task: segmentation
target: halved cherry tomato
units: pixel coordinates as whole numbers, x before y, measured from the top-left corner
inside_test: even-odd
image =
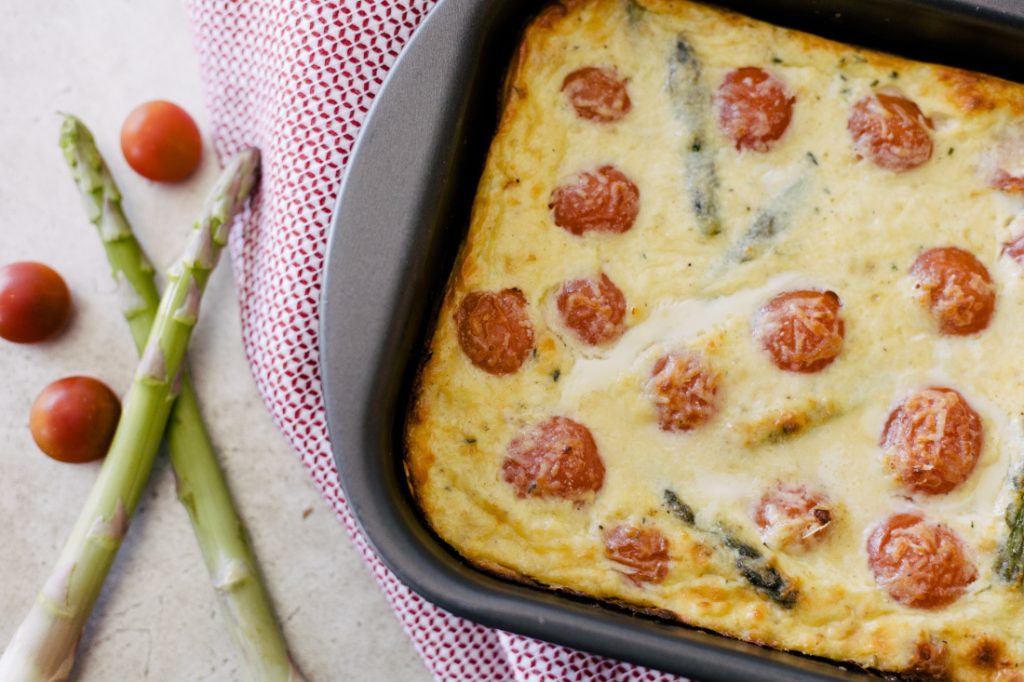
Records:
[[[185,110],[171,102],[156,100],[141,105],[132,111],[126,119],[121,129],[121,144],[123,155],[131,167],[142,176],[155,181],[172,182],[182,180],[191,174],[199,164],[202,152],[202,144],[199,130],[195,122]]]

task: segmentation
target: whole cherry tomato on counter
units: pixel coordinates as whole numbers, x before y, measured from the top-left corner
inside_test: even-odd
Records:
[[[101,458],[106,454],[116,429],[121,410],[119,398],[108,386],[96,379],[84,376],[71,376],[51,383],[40,392],[33,403],[30,416],[30,430],[36,443],[44,453],[56,460],[72,463],[83,463]]]
[[[201,158],[202,144],[199,129],[190,115],[182,108],[168,101],[156,100],[142,104],[129,114],[121,128],[121,144],[123,155],[131,167],[142,176],[155,181],[174,182],[186,178],[198,167]]]
[[[0,337],[16,343],[35,343],[51,338],[64,328],[71,313],[71,298],[68,288],[60,275],[46,265],[35,262],[15,262],[0,268]]]

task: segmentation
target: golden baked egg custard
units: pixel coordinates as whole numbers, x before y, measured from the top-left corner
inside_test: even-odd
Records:
[[[653,612],[744,640],[916,678],[1024,682],[1024,475],[1024,161],[1024,87],[981,75],[862,50],[681,0],[583,0],[549,7],[529,26],[509,75],[503,112],[477,193],[469,233],[457,259],[409,410],[406,466],[413,493],[431,527],[467,561],[503,576]]]

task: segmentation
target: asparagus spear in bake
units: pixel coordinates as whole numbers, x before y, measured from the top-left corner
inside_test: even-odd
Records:
[[[718,181],[714,161],[714,153],[709,144],[708,121],[711,105],[710,94],[701,81],[701,64],[685,37],[681,35],[676,40],[669,62],[668,89],[676,119],[683,130],[682,136],[687,188],[694,213],[701,233],[710,236],[718,234],[722,230],[717,197]]]
[[[767,200],[765,204],[757,213],[753,221],[737,242],[729,250],[726,260],[742,263],[752,261],[766,252],[773,244],[775,240],[789,225],[793,214],[800,205],[800,200],[805,194],[810,181],[807,174],[803,174],[777,194]]]
[[[1018,472],[1013,479],[1013,488],[1014,496],[1006,511],[1005,517],[1008,528],[1007,534],[1000,547],[997,559],[997,571],[1000,576],[1019,588],[1024,582],[1024,472]]]
[[[294,672],[282,631],[278,624],[242,519],[236,510],[211,439],[204,424],[191,378],[186,371],[166,432],[169,455],[176,475],[178,496],[188,512],[226,622],[244,665],[254,680],[287,680]],[[115,281],[122,294],[122,310],[138,350],[142,353],[160,301],[152,269],[122,210],[120,193],[87,127],[77,118],[66,114],[59,140],[73,177],[83,196],[90,221],[97,227]]]
[[[663,493],[663,503],[670,514],[698,532],[711,536],[721,543],[719,546],[731,550],[735,566],[743,578],[756,589],[764,594],[784,608],[792,607],[797,601],[798,593],[795,587],[773,566],[771,561],[759,550],[739,539],[737,535],[720,524],[713,529],[703,529],[698,527],[693,509],[679,498],[674,491],[667,489]]]
[[[70,674],[79,639],[123,539],[148,477],[177,393],[181,390],[182,368],[189,339],[197,321],[203,290],[227,238],[232,220],[251,192],[257,176],[258,152],[248,149],[232,159],[221,175],[193,231],[185,253],[173,269],[167,289],[161,299],[143,355],[126,398],[117,430],[99,475],[55,567],[0,659],[0,678],[6,682],[64,680]],[[126,226],[119,212],[109,212],[99,223],[101,231],[124,234]],[[231,563],[220,581],[228,588],[236,582],[239,569]]]

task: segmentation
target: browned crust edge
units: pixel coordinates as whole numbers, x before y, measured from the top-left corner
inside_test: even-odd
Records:
[[[430,339],[414,377],[407,410],[409,416],[403,430],[403,467],[406,477],[406,482],[421,512],[426,516],[417,488],[426,479],[426,470],[435,457],[424,442],[418,457],[414,457],[413,452],[417,445],[412,439],[410,426],[423,420],[421,399],[424,381],[437,343],[436,324],[454,309],[453,297],[463,276],[465,256],[471,250],[471,234],[467,233],[466,238],[460,246],[444,289],[438,317],[429,331]],[[499,99],[499,120],[493,139],[502,134],[514,114],[518,92],[523,94],[522,75],[532,41],[528,38],[534,30],[551,28],[555,19],[564,18],[573,9],[587,4],[591,0],[555,0],[540,11],[527,25],[523,32],[502,83]],[[469,223],[472,228],[476,221],[476,214],[481,208],[475,199]],[[485,167],[490,161],[490,149]]]

